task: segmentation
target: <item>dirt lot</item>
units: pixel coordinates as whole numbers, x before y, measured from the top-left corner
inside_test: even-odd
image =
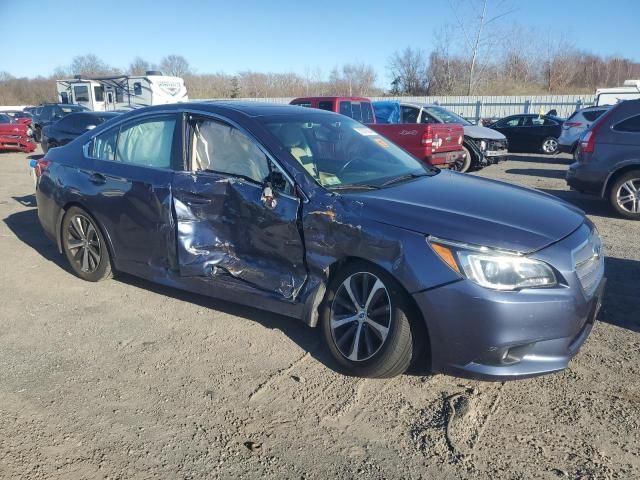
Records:
[[[354,478],[540,478],[625,479],[640,478],[640,224],[612,217],[602,202],[567,191],[563,178],[569,160],[561,157],[514,156],[512,160],[484,170],[478,174],[536,187],[580,205],[596,223],[605,241],[608,283],[603,313],[586,345],[564,373],[510,383],[482,383],[441,376],[408,376],[378,381],[344,377],[334,372],[319,343],[318,332],[287,318],[154,285],[125,275],[101,284],[86,283],[73,276],[39,226],[25,154],[0,154],[0,415],[0,478],[93,478]]]

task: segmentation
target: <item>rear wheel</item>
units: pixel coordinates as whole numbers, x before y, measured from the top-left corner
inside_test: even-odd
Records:
[[[640,220],[640,170],[634,170],[623,175],[615,182],[611,188],[610,193],[609,200],[614,209],[622,216],[629,219]]]
[[[324,339],[331,355],[346,373],[358,376],[379,378],[396,376],[405,372],[414,358],[419,358],[425,343],[418,327],[412,325],[411,311],[405,292],[391,276],[383,270],[365,262],[355,262],[348,265],[335,276],[330,283],[321,309],[321,322]]]
[[[559,149],[558,140],[553,137],[548,137],[543,140],[541,147],[542,151],[546,154],[551,155],[558,153]]]
[[[63,219],[61,229],[61,236],[63,249],[72,269],[77,276],[85,280],[95,282],[112,277],[112,270],[109,252],[102,234],[95,220],[85,211],[78,207],[71,207],[66,213]]]
[[[465,154],[465,158],[457,161],[450,166],[451,170],[457,171],[463,173],[468,171],[471,167],[472,161],[471,152],[467,147],[463,145],[462,149]]]

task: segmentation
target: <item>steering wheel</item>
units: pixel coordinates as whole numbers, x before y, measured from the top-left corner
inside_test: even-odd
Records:
[[[361,156],[356,156],[350,160],[343,165],[336,174],[336,176],[341,177],[348,168],[351,165],[356,164],[365,160],[365,157]]]

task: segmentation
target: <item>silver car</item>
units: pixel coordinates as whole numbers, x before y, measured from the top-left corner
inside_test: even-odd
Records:
[[[560,152],[570,153],[576,156],[576,148],[579,142],[580,137],[585,131],[591,127],[592,123],[611,107],[608,106],[596,106],[585,108],[574,113],[563,123],[561,135],[558,140]]]

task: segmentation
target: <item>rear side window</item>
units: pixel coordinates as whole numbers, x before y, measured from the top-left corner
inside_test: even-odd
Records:
[[[593,122],[603,114],[605,110],[590,110],[583,112],[583,114],[584,118],[588,121]]]
[[[352,117],[352,107],[351,102],[347,101],[341,101],[339,105],[339,113],[347,116]]]
[[[329,111],[333,111],[333,102],[331,101],[320,101],[318,104],[318,108],[324,110]]]
[[[311,102],[309,101],[300,101],[298,102],[292,102],[292,105],[307,107],[311,107]]]
[[[640,115],[636,115],[616,124],[613,128],[618,131],[625,132],[640,133]]]
[[[152,119],[124,126],[118,136],[116,152],[116,161],[143,166],[148,166],[160,168],[171,168],[171,160],[172,146],[176,123],[175,118],[165,118],[161,119]]]
[[[414,107],[403,106],[401,107],[402,121],[404,123],[417,123],[418,121],[419,109]]]
[[[119,129],[117,128],[113,128],[95,137],[90,148],[90,156],[102,160],[115,160],[116,143]]]

